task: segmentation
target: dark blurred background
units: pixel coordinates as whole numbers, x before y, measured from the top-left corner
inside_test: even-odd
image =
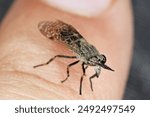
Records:
[[[150,0],[132,0],[132,4],[133,8],[134,16],[135,37],[135,41],[133,59],[132,61],[130,73],[127,85],[124,97],[124,99],[130,99],[139,100],[150,99],[150,40],[147,39],[150,38]],[[0,23],[7,12],[14,0],[0,0]]]

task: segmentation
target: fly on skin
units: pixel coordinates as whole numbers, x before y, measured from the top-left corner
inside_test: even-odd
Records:
[[[51,62],[56,58],[62,58],[77,59],[76,61],[72,63],[67,66],[67,77],[62,81],[61,81],[62,83],[66,81],[69,77],[70,76],[69,69],[72,66],[80,62],[82,63],[82,67],[83,73],[81,77],[80,82],[79,94],[81,95],[82,93],[82,86],[83,78],[85,75],[86,70],[88,67],[89,66],[94,66],[95,73],[89,78],[90,82],[91,89],[93,92],[92,79],[96,77],[98,78],[100,74],[101,68],[101,67],[108,70],[113,71],[115,71],[105,64],[106,62],[106,57],[102,54],[100,54],[96,48],[92,45],[88,43],[82,35],[72,26],[59,20],[55,20],[57,21],[43,21],[38,24],[39,31],[47,38],[52,40],[59,41],[59,42],[64,44],[77,55],[75,56],[61,55],[57,55],[51,58],[51,59],[44,63],[34,66],[34,68],[42,66],[47,65]]]

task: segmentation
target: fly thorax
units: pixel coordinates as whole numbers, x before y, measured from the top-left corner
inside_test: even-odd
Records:
[[[88,62],[89,65],[93,66],[97,66],[98,64],[98,57],[97,56],[93,56],[89,58],[87,62]]]
[[[92,66],[97,66],[101,64],[105,64],[106,62],[106,57],[103,55],[96,55],[98,56],[93,56],[88,59],[88,64]]]

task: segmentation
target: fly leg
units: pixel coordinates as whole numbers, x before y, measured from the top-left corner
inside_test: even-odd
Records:
[[[79,94],[82,95],[82,86],[83,78],[86,74],[86,69],[88,68],[88,64],[86,67],[85,64],[83,61],[82,66],[83,73],[81,77],[80,82]]]
[[[69,77],[70,76],[69,72],[69,68],[74,65],[78,63],[80,60],[76,61],[72,63],[67,66],[67,77],[62,81],[60,82],[62,83],[66,81]]]
[[[90,82],[90,86],[92,91],[93,91],[92,79],[96,77],[98,78],[100,74],[101,68],[100,67],[96,67],[95,70],[95,74],[93,75],[89,78]]]
[[[51,62],[56,58],[69,58],[73,59],[74,58],[78,58],[75,56],[71,56],[61,55],[57,55],[55,56],[45,63],[43,63],[32,67],[34,68],[42,66],[47,65]]]

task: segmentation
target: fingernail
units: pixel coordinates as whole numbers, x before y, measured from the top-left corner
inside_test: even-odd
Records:
[[[112,0],[41,0],[43,1],[50,5],[58,8],[65,11],[73,13],[80,15],[86,16],[90,17],[98,15],[108,8],[109,6],[112,2]]]

